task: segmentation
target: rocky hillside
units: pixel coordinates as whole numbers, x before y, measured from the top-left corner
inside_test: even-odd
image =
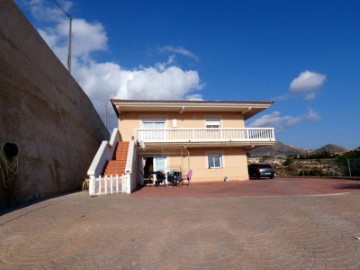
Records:
[[[334,145],[326,145],[313,151],[307,151],[304,149],[288,146],[279,142],[272,147],[264,147],[252,150],[248,158],[248,164],[262,162],[269,163],[275,170],[276,176],[356,176],[360,176],[360,148],[350,150]],[[301,155],[302,151],[306,151],[306,155]],[[331,154],[322,154],[326,152]],[[338,155],[331,155],[333,154],[340,154]]]
[[[311,154],[315,154],[324,152],[335,153],[342,153],[348,151],[348,150],[340,146],[332,144],[328,144],[315,150],[309,150],[302,148],[288,145],[278,141],[274,145],[270,146],[266,146],[254,149],[248,152],[250,157],[262,157],[266,156],[271,157],[285,157],[295,155]]]
[[[347,151],[348,150],[340,146],[332,144],[328,144],[311,152],[311,154],[315,154],[324,152],[335,153],[342,153]]]
[[[268,156],[275,157],[280,156],[301,155],[307,153],[307,150],[302,148],[292,146],[284,144],[279,141],[274,144],[275,145],[262,147],[249,151],[249,155],[252,157],[259,157]]]

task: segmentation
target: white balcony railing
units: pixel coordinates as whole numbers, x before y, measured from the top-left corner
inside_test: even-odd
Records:
[[[173,128],[169,129],[137,129],[137,138],[139,141],[150,142],[216,142],[222,141],[249,142],[271,141],[275,141],[274,128],[240,128],[202,129]]]

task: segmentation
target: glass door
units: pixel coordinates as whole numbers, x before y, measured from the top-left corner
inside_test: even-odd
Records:
[[[164,171],[165,173],[167,165],[166,162],[166,156],[155,156],[153,160],[154,166],[154,171]]]

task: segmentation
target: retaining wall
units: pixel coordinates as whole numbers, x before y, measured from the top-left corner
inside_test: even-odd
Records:
[[[62,64],[22,13],[12,0],[0,0],[0,139],[18,144],[19,150],[19,171],[14,190],[15,197],[20,201],[28,200],[80,189],[82,182],[86,175],[89,166],[102,140],[109,140],[109,134],[88,97]],[[7,192],[0,183],[0,206],[11,202],[11,192]]]

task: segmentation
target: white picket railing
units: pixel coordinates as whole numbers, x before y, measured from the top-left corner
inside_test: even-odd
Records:
[[[89,178],[93,177],[97,177],[101,175],[103,169],[107,161],[112,159],[115,149],[117,144],[120,139],[120,134],[117,128],[115,128],[112,133],[111,137],[109,141],[102,141],[102,142],[88,170],[87,174],[88,174]]]
[[[89,182],[89,195],[94,196],[100,195],[104,195],[120,193],[125,193],[126,191],[126,186],[125,175],[120,176],[116,175],[114,176],[107,176],[95,178],[94,177],[90,177]]]
[[[125,170],[125,180],[127,184],[126,185],[126,193],[130,193],[137,187],[138,183],[138,176],[136,168],[137,168],[137,149],[136,142],[133,137],[129,144],[127,159]]]
[[[267,141],[275,141],[275,137],[274,128],[225,128],[203,129],[177,128],[170,128],[168,129],[137,129],[137,139],[146,142],[184,142],[221,141],[244,141],[248,142]]]
[[[136,144],[134,139],[132,139],[129,144],[128,151],[127,160],[125,170],[125,174],[118,176],[119,175],[111,176],[99,176],[97,177],[93,174],[89,175],[89,195],[92,196],[112,194],[119,193],[126,193],[130,194],[137,186],[137,177],[136,170],[137,164],[136,159],[137,155],[136,148]]]

